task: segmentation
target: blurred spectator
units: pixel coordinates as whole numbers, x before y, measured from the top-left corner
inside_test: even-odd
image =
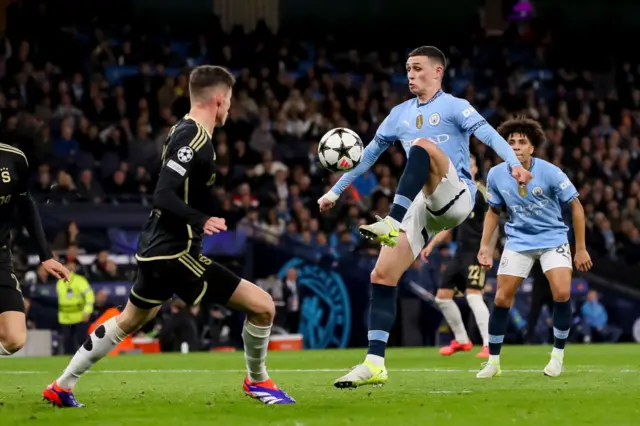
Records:
[[[581,306],[582,327],[585,344],[591,342],[594,338],[598,338],[604,342],[617,342],[622,332],[619,328],[608,324],[608,315],[606,310],[603,305],[599,302],[597,292],[591,289],[587,295],[587,301]]]

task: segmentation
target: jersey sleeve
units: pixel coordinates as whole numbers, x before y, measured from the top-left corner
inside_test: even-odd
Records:
[[[374,139],[380,144],[387,145],[391,145],[398,139],[397,134],[397,124],[399,112],[399,107],[396,107],[391,110],[389,114],[383,121],[378,128]]]
[[[332,187],[331,191],[338,196],[359,176],[363,174],[373,166],[379,157],[390,145],[378,141],[378,139],[373,139],[364,149],[361,162],[352,170],[342,175],[336,184]]]
[[[453,103],[451,112],[454,116],[461,129],[475,136],[486,145],[490,147],[511,167],[521,166],[520,162],[506,140],[500,135],[468,101],[461,99],[456,99],[457,102]]]
[[[504,207],[505,203],[499,190],[496,179],[497,179],[498,170],[494,167],[489,171],[487,179],[487,203],[492,207],[498,209]]]
[[[579,193],[569,178],[563,171],[556,167],[550,170],[550,184],[555,194],[561,202],[566,204],[570,203],[579,197]]]
[[[398,113],[398,107],[394,107],[391,111],[389,115],[385,118],[379,127],[374,138],[364,149],[362,160],[354,169],[342,175],[338,181],[331,190],[336,196],[340,196],[345,189],[358,177],[370,169],[382,153],[398,139],[396,130]]]
[[[48,244],[37,205],[31,196],[29,189],[30,172],[28,162],[25,155],[16,155],[16,169],[18,174],[17,197],[17,207],[19,215],[23,222],[23,224],[30,236],[36,242],[37,251],[41,262],[52,258],[53,254]]]
[[[186,127],[176,131],[168,142],[163,156],[162,165],[154,196],[154,207],[171,213],[185,220],[185,222],[193,226],[202,227],[209,217],[203,213],[189,206],[179,194],[185,191],[185,187],[195,165],[202,160],[202,147],[206,144],[207,136],[203,129],[198,126]]]

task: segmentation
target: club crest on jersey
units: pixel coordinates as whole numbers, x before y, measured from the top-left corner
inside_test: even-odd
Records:
[[[525,197],[528,195],[528,191],[526,185],[520,184],[518,187],[518,193],[521,197]]]
[[[416,126],[419,130],[420,129],[423,127],[423,117],[421,114],[416,117]]]
[[[440,116],[438,113],[434,113],[430,115],[428,121],[431,126],[435,126],[439,124],[440,120]]]
[[[190,162],[193,158],[194,154],[193,150],[189,147],[187,146],[183,146],[178,150],[177,157],[180,162],[185,163]]]
[[[532,191],[533,195],[537,197],[539,197],[543,195],[543,191],[541,187],[534,187],[534,189]]]

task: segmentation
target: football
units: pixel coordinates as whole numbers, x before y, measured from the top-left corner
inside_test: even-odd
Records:
[[[361,138],[352,130],[345,128],[336,128],[327,132],[320,141],[318,148],[319,159],[323,167],[332,172],[346,172],[357,166],[361,160],[364,148]]]

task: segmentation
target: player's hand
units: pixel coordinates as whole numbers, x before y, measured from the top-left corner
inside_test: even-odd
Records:
[[[212,235],[227,230],[226,222],[224,218],[210,217],[204,224],[203,228],[205,235]]]
[[[532,178],[532,174],[522,166],[517,166],[512,168],[511,173],[518,183],[526,185],[530,182]]]
[[[318,200],[319,208],[321,212],[327,211],[334,207],[339,196],[333,192],[329,191],[319,199]]]
[[[52,258],[42,262],[42,264],[47,273],[59,279],[64,279],[65,281],[69,281],[70,274],[69,270],[55,259]]]
[[[493,264],[493,253],[488,246],[481,246],[477,256],[478,263],[485,269],[490,269]]]
[[[425,263],[429,263],[428,258],[430,255],[433,249],[433,247],[432,246],[428,244],[425,248],[423,248],[420,254],[421,258]]]
[[[574,259],[575,264],[578,271],[585,272],[590,270],[593,265],[589,254],[586,249],[577,250]]]

